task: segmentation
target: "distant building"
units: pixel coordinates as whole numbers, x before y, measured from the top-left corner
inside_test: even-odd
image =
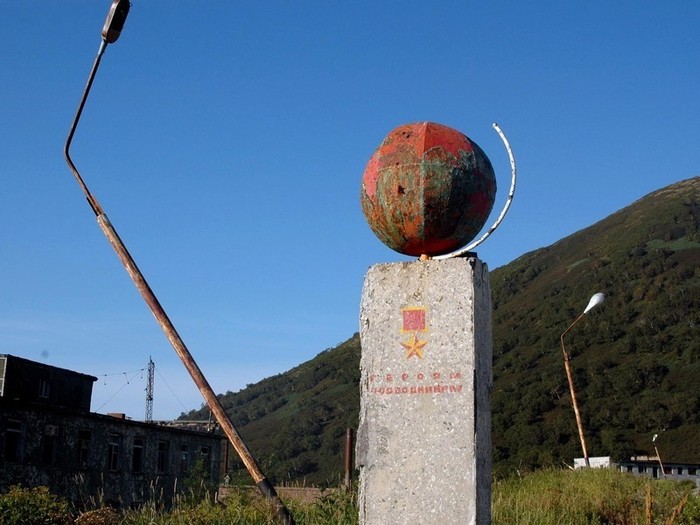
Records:
[[[634,457],[629,460],[618,461],[617,466],[619,470],[637,475],[649,477],[656,479],[689,480],[693,481],[700,489],[700,465],[696,464],[672,463],[663,462],[663,471],[658,457]]]
[[[614,466],[610,456],[604,457],[589,457],[589,464],[590,468],[608,468]],[[585,468],[585,462],[584,458],[574,458],[574,469]]]
[[[589,457],[589,463],[591,468],[613,468],[617,470],[639,476],[649,477],[655,479],[686,480],[693,481],[700,489],[700,465],[696,464],[672,463],[663,462],[663,471],[658,457],[642,456],[633,457],[628,460],[617,460],[613,461],[608,455],[607,457]],[[574,463],[574,469],[583,468],[585,463],[583,458],[575,458]]]
[[[7,354],[0,354],[0,491],[6,491],[9,486],[19,484],[29,487],[45,485],[53,492],[77,503],[102,502],[116,506],[136,506],[153,498],[168,505],[196,464],[206,481],[218,485],[222,467],[222,436],[218,433],[129,420],[122,414],[103,415],[89,412],[95,377],[35,362]]]

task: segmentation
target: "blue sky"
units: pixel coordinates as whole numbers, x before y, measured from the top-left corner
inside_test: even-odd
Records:
[[[700,4],[690,1],[548,2],[282,1],[176,2],[134,0],[122,36],[105,54],[71,150],[76,165],[121,236],[216,392],[225,392],[290,369],[351,336],[357,329],[362,280],[370,264],[407,260],[382,245],[367,227],[359,205],[360,181],[366,162],[389,130],[403,123],[430,120],[459,129],[483,147],[494,165],[500,187],[495,208],[503,206],[510,178],[507,154],[490,124],[498,122],[511,142],[518,163],[519,183],[514,203],[502,226],[477,252],[492,269],[594,223],[657,188],[700,174],[700,96]],[[202,404],[200,395],[103,236],[63,158],[63,146],[97,49],[110,1],[0,0],[0,93],[3,190],[0,196],[0,351],[98,376],[91,409],[144,418],[147,357],[156,362],[154,418],[167,419]]]

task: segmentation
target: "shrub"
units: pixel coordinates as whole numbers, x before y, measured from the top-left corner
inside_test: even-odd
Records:
[[[67,525],[73,521],[66,501],[54,495],[50,494],[47,487],[24,488],[19,486],[11,486],[7,493],[0,495],[0,522],[4,525]]]

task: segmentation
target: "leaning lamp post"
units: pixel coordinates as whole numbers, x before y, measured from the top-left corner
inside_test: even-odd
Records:
[[[659,465],[660,465],[661,474],[664,479],[666,478],[666,475],[664,467],[658,448],[656,444],[656,441],[659,435],[657,432],[653,437],[652,440],[653,445]],[[664,432],[665,429],[664,429],[660,432]]]
[[[565,346],[565,336],[576,324],[580,320],[592,309],[603,302],[604,298],[604,293],[596,293],[591,298],[587,306],[582,313],[561,335],[561,343],[564,360],[565,368],[569,385],[572,401],[574,411],[585,464],[586,468],[590,466],[585,440],[582,422],[576,398],[572,374],[569,362],[570,358]]]
[[[70,129],[64,150],[65,158],[96,217],[98,224],[162,329],[205,399],[210,409],[250,474],[261,493],[269,500],[279,521],[284,525],[294,525],[294,520],[289,511],[279,497],[274,487],[264,474],[226,413],[223,407],[163,308],[97,200],[91,193],[70,157],[70,146],[102,56],[108,44],[116,42],[122,30],[131,5],[129,0],[113,0],[112,4],[102,31],[102,40],[74,119]]]

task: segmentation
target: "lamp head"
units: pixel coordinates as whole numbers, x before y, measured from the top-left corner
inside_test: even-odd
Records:
[[[122,30],[131,5],[130,0],[114,0],[112,4],[102,30],[102,37],[106,44],[114,43],[119,37]]]
[[[604,301],[604,294],[602,293],[595,293],[591,298],[588,304],[583,313],[585,314],[587,313],[592,309],[600,304]]]

